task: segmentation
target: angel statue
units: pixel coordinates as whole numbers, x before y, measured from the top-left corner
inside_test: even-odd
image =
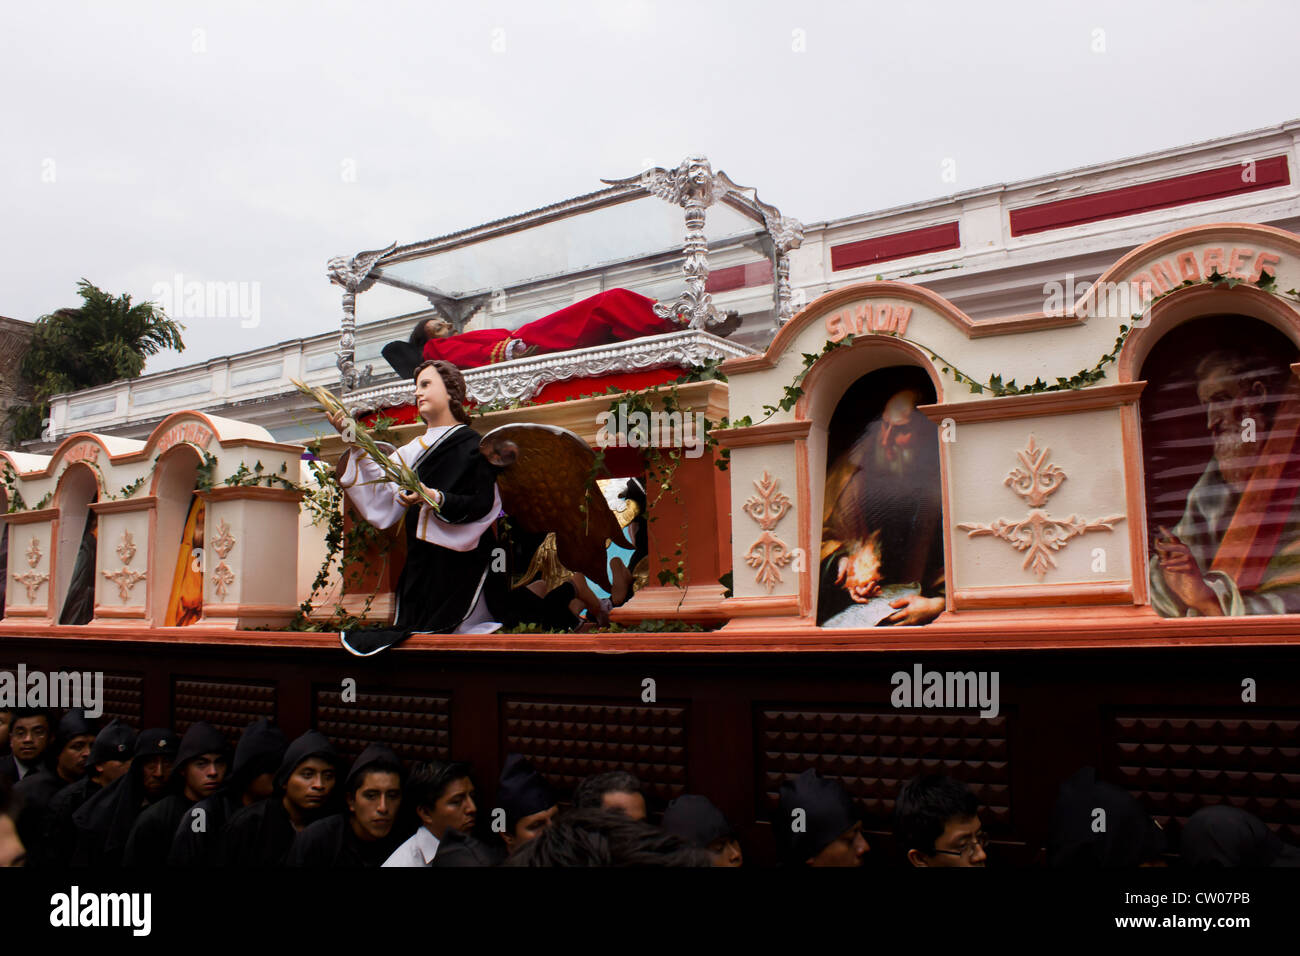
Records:
[[[509,594],[508,566],[494,526],[504,507],[529,532],[555,532],[560,561],[609,589],[604,560],[605,541],[625,543],[618,522],[600,494],[584,486],[595,455],[581,438],[561,429],[525,425],[507,426],[482,439],[469,425],[466,388],[461,372],[449,362],[437,360],[421,363],[413,372],[417,411],[426,426],[424,433],[398,449],[375,448],[371,453],[351,444],[336,465],[337,480],[362,518],[383,531],[405,521],[407,557],[396,587],[396,621],[390,626],[340,632],[342,646],[357,657],[374,655],[417,633],[489,633],[520,620]],[[418,490],[389,479],[394,469],[377,463],[374,454],[392,456],[418,476]],[[340,409],[326,411],[327,420],[345,436],[354,425]]]

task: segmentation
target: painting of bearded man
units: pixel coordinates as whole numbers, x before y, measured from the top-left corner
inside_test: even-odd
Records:
[[[825,489],[818,610],[818,623],[829,628],[925,624],[939,615],[945,607],[940,471],[937,428],[916,407],[933,401],[933,387],[920,369],[893,368],[873,373],[852,387],[841,402],[829,431],[832,452],[837,434],[854,427],[857,436],[828,469]],[[852,412],[874,406],[880,411],[865,422]]]
[[[1237,343],[1197,350],[1193,373],[1196,405],[1190,408],[1204,432],[1182,444],[1209,447],[1209,458],[1184,500],[1181,516],[1173,524],[1157,487],[1151,504],[1153,545],[1149,569],[1152,606],[1163,616],[1178,617],[1300,613],[1300,518],[1296,506],[1300,474],[1300,391],[1288,365],[1295,352],[1288,344],[1250,340],[1250,320],[1240,319],[1236,327]],[[1174,469],[1147,468],[1154,485]]]

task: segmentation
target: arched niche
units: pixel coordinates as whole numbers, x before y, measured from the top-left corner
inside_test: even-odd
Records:
[[[197,470],[201,462],[199,450],[183,441],[165,450],[156,462],[150,493],[155,499],[155,546],[151,549],[152,561],[150,580],[154,583],[150,595],[150,617],[158,626],[163,623],[174,583],[182,537],[196,486]]]
[[[935,403],[937,389],[924,367],[908,364],[880,366],[865,372],[844,391],[826,426],[827,450],[824,461],[823,511],[812,515],[817,546],[814,594],[817,624],[832,628],[874,627],[884,622],[926,624],[945,609],[945,559],[939,429],[920,409]],[[893,610],[890,601],[908,599],[909,605]]]
[[[1142,343],[1141,364],[1135,371],[1145,383],[1139,413],[1144,485],[1146,565],[1152,608],[1163,617],[1238,616],[1300,613],[1300,517],[1297,513],[1297,491],[1300,487],[1300,391],[1296,317],[1273,297],[1252,289],[1240,296],[1235,289],[1216,295],[1189,296],[1152,319],[1152,335]],[[1163,568],[1161,558],[1187,546],[1196,564],[1187,574]],[[1241,306],[1225,314],[1215,307]]]
[[[1155,345],[1187,322],[1214,315],[1237,315],[1259,320],[1275,329],[1300,349],[1300,312],[1277,296],[1247,285],[1240,285],[1229,289],[1210,286],[1192,286],[1176,292],[1162,299],[1152,307],[1149,320],[1132,331],[1125,341],[1117,360],[1118,379],[1122,383],[1142,381],[1142,368]]]
[[[52,592],[55,600],[51,612],[56,622],[62,614],[67,598],[92,503],[98,500],[102,489],[99,471],[85,462],[76,462],[68,466],[57,482],[53,503],[58,511],[57,529],[55,550],[56,556],[55,586]]]
[[[836,349],[814,364],[802,382],[803,394],[795,408],[796,418],[811,422],[807,435],[806,460],[808,488],[807,548],[809,552],[808,570],[810,610],[815,618],[820,596],[819,564],[822,524],[825,507],[826,478],[831,464],[828,460],[830,422],[845,396],[854,385],[873,373],[890,368],[914,368],[931,383],[935,404],[943,401],[943,381],[926,354],[918,347],[892,336],[868,335],[856,339],[853,345]],[[947,468],[941,447],[940,464],[941,489],[947,489]]]

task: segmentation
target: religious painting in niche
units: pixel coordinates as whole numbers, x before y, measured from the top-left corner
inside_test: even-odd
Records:
[[[922,368],[892,367],[874,371],[850,386],[838,405],[829,426],[826,482],[819,573],[818,624],[838,628],[925,624],[941,614],[945,605],[940,464],[937,426],[916,408],[935,401],[934,387]]]
[[[1150,548],[1149,572],[1152,607],[1165,617],[1228,616],[1300,612],[1300,516],[1296,509],[1300,474],[1300,388],[1289,366],[1298,359],[1296,348],[1285,336],[1261,321],[1236,315],[1201,318],[1178,327],[1156,344],[1143,366],[1142,376],[1148,383],[1140,399]]]

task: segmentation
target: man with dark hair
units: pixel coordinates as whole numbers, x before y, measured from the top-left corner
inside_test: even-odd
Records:
[[[44,766],[36,772],[28,774],[14,788],[23,805],[23,813],[17,821],[22,839],[27,849],[29,865],[39,866],[46,862],[45,837],[49,824],[50,803],[60,790],[82,778],[91,745],[94,739],[94,728],[80,710],[70,710],[60,719],[52,746],[46,748]]]
[[[559,808],[555,801],[555,794],[546,780],[533,766],[523,754],[509,754],[501,771],[501,777],[497,785],[497,799],[505,818],[502,822],[505,826],[501,839],[509,853],[513,853],[530,840],[535,840],[554,820]]]
[[[39,763],[47,748],[49,741],[50,722],[47,713],[43,710],[32,708],[15,709],[10,735],[11,754],[0,759],[0,779],[5,779],[12,787],[29,774],[40,770]]]
[[[808,769],[794,779],[785,781],[780,785],[777,816],[773,822],[773,828],[788,864],[794,866],[859,867],[870,848],[862,833],[862,825],[849,794],[837,780],[822,778],[814,769]]]
[[[670,802],[663,815],[662,828],[668,833],[677,837],[687,844],[708,851],[714,866],[739,867],[743,865],[743,855],[733,828],[719,809],[706,796],[685,794]]]
[[[330,815],[334,802],[338,755],[330,741],[317,731],[308,731],[289,745],[274,778],[274,792],[271,798],[254,803],[234,813],[223,833],[220,863],[226,866],[265,867],[283,866],[298,834],[311,824]]]
[[[687,845],[679,839],[640,820],[631,820],[623,812],[597,809],[583,809],[564,814],[537,837],[526,844],[506,861],[506,866],[547,867],[709,867],[712,860],[707,852]]]
[[[575,790],[573,800],[575,809],[606,809],[620,812],[634,820],[644,820],[647,815],[647,808],[640,781],[632,774],[622,771],[610,771],[589,776],[582,781]]]
[[[942,774],[915,777],[902,787],[895,805],[895,840],[913,867],[950,867],[985,866],[987,838],[982,829],[976,795],[964,784]]]
[[[169,729],[152,728],[140,733],[128,771],[89,799],[72,817],[77,836],[72,862],[73,866],[114,867],[119,866],[131,829],[142,810],[163,798],[179,748],[179,738]]]
[[[354,762],[344,785],[346,811],[315,822],[299,833],[288,855],[286,865],[293,867],[342,868],[353,867],[378,867],[391,855],[398,843],[393,831],[402,802],[403,768],[395,754],[386,746],[371,743]]]
[[[166,862],[171,867],[213,866],[218,862],[223,828],[236,811],[270,796],[273,789],[273,775],[283,759],[287,742],[282,732],[263,717],[249,725],[242,734],[237,746],[231,771],[217,792],[198,801],[183,815],[177,827]]]
[[[224,736],[207,722],[199,721],[191,725],[182,738],[168,785],[171,792],[141,813],[134,823],[123,854],[123,865],[127,867],[160,867],[165,865],[179,825],[187,810],[197,802],[216,793],[225,778],[229,746]]]
[[[470,767],[467,763],[435,760],[415,765],[407,782],[405,798],[413,806],[420,825],[414,834],[396,849],[384,863],[384,867],[405,867],[430,866],[439,851],[440,843],[450,830],[467,836],[472,832],[477,816],[474,785],[470,776]]]
[[[76,845],[76,829],[72,817],[90,798],[117,779],[128,770],[135,746],[136,732],[121,720],[115,718],[99,732],[91,746],[85,775],[79,780],[61,789],[50,802],[43,854],[44,862],[53,867],[67,866],[71,861]]]

